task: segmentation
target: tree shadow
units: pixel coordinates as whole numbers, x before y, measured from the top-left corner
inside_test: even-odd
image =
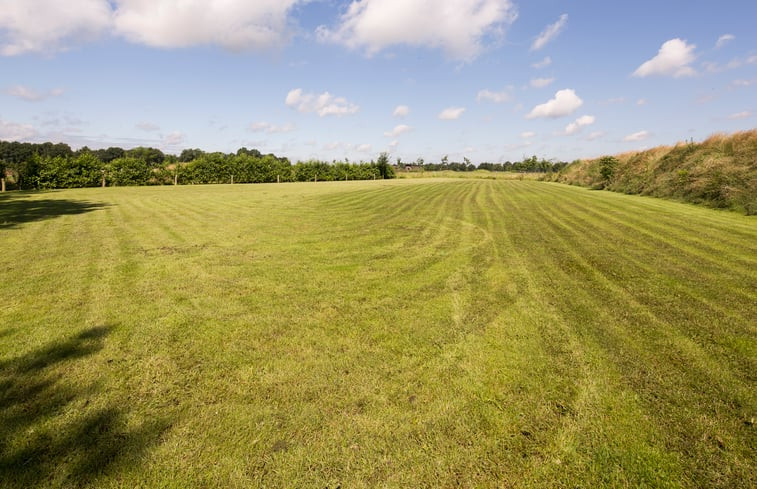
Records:
[[[122,403],[105,402],[95,381],[88,385],[66,379],[63,368],[101,350],[112,327],[103,326],[88,329],[71,339],[49,345],[11,360],[0,363],[0,488],[39,487],[80,487],[90,484],[100,477],[138,462],[149,447],[157,443],[161,435],[169,426],[168,420],[144,421],[136,424]]]
[[[0,230],[15,227],[22,223],[44,220],[66,215],[82,214],[88,212],[107,207],[106,204],[66,199],[29,199],[27,194],[10,194],[6,196],[0,196]]]

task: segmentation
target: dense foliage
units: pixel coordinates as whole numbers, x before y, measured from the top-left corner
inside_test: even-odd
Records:
[[[207,153],[199,149],[185,149],[178,158],[172,155],[166,155],[158,149],[140,147],[127,150],[113,147],[99,150],[81,149],[75,152],[67,144],[38,144],[0,141],[0,174],[7,176],[9,188],[24,189],[41,189],[87,187],[104,185],[113,186],[183,184],[252,183],[307,181],[363,180],[395,177],[395,173],[385,154],[379,157],[379,161],[370,163],[328,162],[313,160],[292,164],[288,159],[269,154],[263,154],[254,149],[241,148],[235,153],[228,154],[219,152]]]

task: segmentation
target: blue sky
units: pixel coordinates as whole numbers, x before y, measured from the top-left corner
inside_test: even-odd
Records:
[[[291,158],[370,160],[384,150],[406,161],[423,157],[428,163],[448,154],[451,161],[514,161],[530,155],[565,160],[638,149],[757,127],[757,1],[661,1],[359,0],[355,2],[330,0],[0,0],[0,140],[67,142],[75,148],[150,145],[176,154],[186,147],[231,152],[244,145]]]

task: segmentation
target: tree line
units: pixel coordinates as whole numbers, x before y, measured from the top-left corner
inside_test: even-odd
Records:
[[[347,162],[327,162],[315,160],[302,161],[292,164],[288,159],[271,154],[263,154],[255,149],[240,148],[236,153],[207,152],[197,149],[184,150],[179,156],[165,154],[157,148],[139,147],[127,150],[116,147],[93,150],[86,147],[74,151],[66,144],[43,143],[39,144],[0,141],[0,176],[7,177],[8,188],[31,189],[73,188],[103,186],[233,183],[255,183],[383,179],[394,178],[395,174],[386,154],[381,154],[376,161],[353,163]]]
[[[106,186],[231,183],[256,183],[382,179],[395,178],[395,170],[460,171],[476,170],[530,172],[554,172],[564,167],[568,163],[540,160],[535,156],[516,162],[472,164],[466,157],[463,162],[449,162],[447,155],[438,163],[425,163],[422,158],[405,166],[399,157],[395,166],[390,164],[388,154],[382,152],[376,161],[353,163],[346,160],[328,162],[316,160],[300,161],[293,164],[286,158],[262,153],[255,149],[241,148],[234,153],[206,152],[200,149],[185,149],[178,155],[164,154],[161,150],[149,147],[92,149],[85,147],[75,151],[64,143],[25,143],[0,141],[0,175],[6,178],[8,188],[23,189],[43,189]]]

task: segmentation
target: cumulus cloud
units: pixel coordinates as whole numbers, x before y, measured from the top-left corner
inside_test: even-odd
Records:
[[[113,19],[116,31],[131,41],[162,48],[174,48],[205,44],[218,45],[233,51],[268,49],[279,46],[286,42],[290,36],[289,11],[299,0],[212,0],[196,1],[176,0],[118,0]]]
[[[555,81],[555,78],[535,78],[530,81],[530,86],[534,88],[541,88],[545,87],[549,85]]]
[[[48,98],[60,96],[64,93],[63,89],[58,88],[45,92],[39,92],[29,87],[21,85],[17,85],[7,89],[5,92],[9,95],[28,101],[34,102],[43,100]]]
[[[410,111],[408,106],[404,105],[399,105],[394,109],[393,113],[393,117],[406,117],[409,113]]]
[[[218,45],[233,51],[269,49],[281,46],[289,39],[292,31],[289,15],[293,6],[305,0],[208,0],[202,1],[166,0],[35,0],[32,9],[27,2],[4,0],[0,9],[0,54],[8,56],[32,52],[50,53],[66,49],[78,43],[94,39],[106,31],[137,43],[164,48],[175,48],[206,44]]]
[[[745,119],[751,117],[752,113],[749,111],[743,111],[741,112],[735,113],[728,116],[728,119],[736,120]]]
[[[579,131],[584,127],[593,124],[595,121],[595,116],[585,115],[580,117],[573,122],[567,125],[564,132],[567,136],[575,133]]]
[[[270,134],[292,132],[295,128],[294,124],[289,123],[281,125],[272,124],[267,122],[255,122],[249,125],[249,130],[253,132],[264,132]]]
[[[438,118],[442,120],[455,120],[459,118],[463,114],[466,109],[462,107],[451,107],[445,109],[438,114]]]
[[[478,102],[489,101],[495,103],[502,103],[507,102],[511,100],[511,96],[510,89],[506,89],[497,92],[491,91],[487,89],[484,89],[479,91],[476,98]]]
[[[533,51],[542,49],[545,45],[558,36],[563,29],[568,19],[568,14],[562,14],[556,23],[551,24],[544,29],[534,41],[532,44],[531,49]]]
[[[151,132],[160,130],[160,126],[156,124],[150,122],[146,122],[144,121],[139,123],[138,123],[134,126],[142,131]]]
[[[532,68],[539,69],[549,66],[552,62],[552,60],[550,56],[546,56],[542,61],[536,62],[532,64],[531,65]]]
[[[579,108],[584,102],[578,97],[573,89],[564,89],[556,92],[554,98],[543,104],[535,106],[530,113],[525,116],[530,119],[544,117],[549,118],[557,118],[569,115]]]
[[[466,60],[474,59],[483,48],[484,40],[489,36],[498,34],[518,16],[511,0],[356,0],[351,2],[336,28],[318,26],[317,35],[322,42],[332,42],[342,44],[352,49],[364,49],[369,56],[391,46],[398,45],[420,46],[443,49],[452,58]]]
[[[717,40],[716,44],[716,48],[720,48],[724,46],[731,41],[735,39],[735,36],[731,34],[725,34],[721,36]]]
[[[359,110],[359,106],[351,103],[342,97],[336,97],[327,92],[321,94],[305,93],[299,88],[290,91],[287,95],[285,101],[286,105],[303,113],[310,113],[315,112],[321,117],[332,115],[339,116],[354,114]]]
[[[68,0],[64,2],[57,0],[35,0],[33,6],[27,1],[3,1],[0,5],[0,55],[10,56],[33,52],[50,53],[67,49],[74,45],[97,37],[110,26],[111,8],[107,0]]]
[[[650,135],[649,131],[643,130],[638,132],[630,134],[624,137],[623,141],[630,142],[642,141],[647,139]]]
[[[664,42],[656,56],[640,65],[632,75],[640,78],[654,75],[671,76],[675,77],[690,76],[696,74],[695,70],[689,65],[695,60],[694,50],[696,46],[687,44],[686,41],[677,38]]]
[[[413,127],[403,124],[401,124],[396,126],[390,131],[384,133],[384,136],[388,137],[395,138],[404,133],[411,131]]]

